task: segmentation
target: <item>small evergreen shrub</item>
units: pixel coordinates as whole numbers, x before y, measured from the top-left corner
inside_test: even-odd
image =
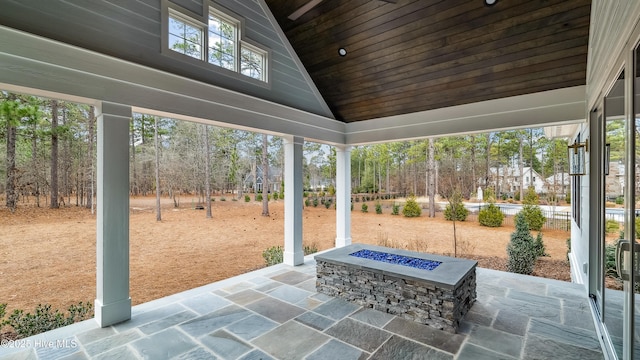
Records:
[[[93,311],[91,302],[81,302],[76,305],[71,305],[68,309],[66,315],[58,310],[52,310],[51,305],[47,305],[40,304],[36,307],[35,314],[26,313],[22,310],[16,310],[4,321],[0,325],[7,325],[13,328],[18,338],[24,338],[65,326],[70,325],[76,322],[93,317]],[[0,313],[4,313],[6,304],[2,304]]]
[[[258,201],[262,201],[263,199],[263,195],[261,194],[257,194],[256,197],[256,199],[254,200]]]
[[[546,254],[546,249],[542,239],[542,233],[540,232],[539,231],[534,242],[534,248],[536,256],[536,258],[546,256],[548,256],[547,252]]]
[[[523,207],[521,211],[520,211],[524,216],[531,230],[540,231],[545,223],[546,219],[543,214],[541,208],[537,205],[539,204],[539,200],[534,188],[530,186],[527,191],[523,200]]]
[[[496,198],[494,190],[491,188],[488,187],[484,189],[483,196],[483,201],[490,202],[495,202],[496,200]]]
[[[529,275],[533,272],[533,268],[537,257],[536,254],[536,250],[533,237],[530,232],[528,224],[523,214],[520,211],[515,217],[515,230],[511,235],[509,244],[507,246],[507,254],[508,258],[507,265],[507,271],[522,274]]]
[[[361,207],[361,212],[366,213],[368,212],[368,205],[365,203],[363,203]]]
[[[330,208],[332,203],[332,199],[328,199],[324,201],[324,205],[326,209],[329,209]]]
[[[309,207],[311,204],[311,200],[310,202],[309,198],[305,198],[305,199],[304,203],[305,207]]]
[[[281,246],[273,246],[263,251],[262,255],[265,261],[266,265],[266,266],[270,266],[278,264],[283,262],[283,247]]]
[[[227,200],[226,199],[225,197],[221,197],[220,200],[221,201],[223,202]]]
[[[504,219],[504,214],[499,207],[494,204],[495,203],[490,203],[489,206],[480,210],[478,216],[479,222],[482,226],[493,227],[500,227]]]
[[[404,217],[419,217],[421,214],[421,209],[419,205],[416,200],[415,196],[409,196],[402,211]]]
[[[565,195],[565,200],[567,204],[571,204],[571,192],[567,192],[566,197]]]
[[[541,208],[537,205],[523,205],[522,210],[518,213],[522,213],[530,227],[530,230],[540,231],[545,223],[546,219],[543,214]]]
[[[317,207],[319,203],[319,201],[317,197],[315,197],[312,201],[312,203],[313,207]]]
[[[283,256],[284,248],[281,246],[273,246],[263,251],[262,255],[264,260],[265,260],[266,266],[270,266],[282,263],[283,261]],[[310,245],[303,245],[303,252],[305,256],[315,253],[319,251],[317,246],[314,242]]]
[[[399,207],[401,207],[397,204],[395,202],[392,206],[392,210],[391,214],[394,215],[399,215]]]
[[[615,200],[615,204],[620,205],[624,204],[624,197],[622,196],[617,196]]]
[[[315,253],[316,253],[319,251],[316,243],[312,243],[311,245],[304,245],[303,247],[303,251],[305,256],[308,255]]]
[[[453,204],[448,204],[445,209],[444,213],[445,219],[451,221],[455,219],[457,221],[465,221],[468,216],[468,209],[465,208],[463,203],[460,201]]]
[[[350,210],[353,211],[354,207],[354,205],[352,201],[350,205]]]
[[[376,202],[375,207],[376,214],[382,214],[382,205],[381,203],[377,203]]]
[[[609,234],[617,232],[620,230],[620,226],[618,222],[616,220],[612,219],[608,219],[606,220],[605,229],[606,233]]]
[[[244,201],[246,202],[250,202],[250,197],[249,195],[245,195],[244,197]]]

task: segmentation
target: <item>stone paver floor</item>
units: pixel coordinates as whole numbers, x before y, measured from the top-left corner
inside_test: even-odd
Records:
[[[23,340],[17,347],[0,346],[0,359],[220,359],[440,359],[603,359],[601,348],[596,335],[588,299],[580,285],[477,268],[478,298],[462,324],[458,334],[451,334],[315,292],[315,261],[309,255],[302,266],[292,267],[281,264],[136,306],[132,309],[132,320],[106,328],[99,328],[93,319]]]

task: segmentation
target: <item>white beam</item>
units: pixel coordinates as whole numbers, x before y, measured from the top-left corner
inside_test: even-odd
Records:
[[[446,136],[509,129],[550,126],[586,122],[585,86],[572,87],[498,99],[407,114],[350,123],[346,124],[346,143],[351,145],[391,141],[407,140],[437,136]]]
[[[303,264],[304,262],[302,223],[303,203],[303,174],[302,170],[303,164],[303,147],[304,139],[300,137],[288,136],[283,137],[284,146],[285,168],[284,178],[285,194],[285,213],[284,222],[285,242],[283,258],[285,264],[294,266]]]
[[[97,107],[98,112],[97,123],[97,235],[96,257],[97,269],[97,297],[95,303],[95,320],[103,327],[131,319],[131,299],[129,295],[129,127],[131,115],[131,107],[104,102]]]

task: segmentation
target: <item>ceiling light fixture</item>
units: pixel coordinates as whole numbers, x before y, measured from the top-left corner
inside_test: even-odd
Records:
[[[496,4],[498,0],[484,0],[485,5],[488,6],[492,6]]]
[[[342,57],[346,56],[347,52],[347,50],[345,48],[341,47],[340,49],[339,47],[338,54]]]

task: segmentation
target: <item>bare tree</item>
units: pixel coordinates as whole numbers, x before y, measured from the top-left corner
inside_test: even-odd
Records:
[[[54,209],[59,208],[58,197],[58,129],[57,131],[58,123],[58,116],[59,104],[57,100],[51,100],[51,167],[50,172],[51,176],[50,185],[50,208]]]
[[[154,136],[155,158],[155,170],[156,192],[156,220],[161,222],[161,215],[160,182],[160,173],[159,168],[160,164],[159,149],[158,119],[158,117],[154,117]]]
[[[204,134],[205,156],[205,182],[206,204],[206,218],[212,218],[212,213],[211,190],[210,161],[211,153],[209,139],[209,131],[207,125],[203,125]]]
[[[263,204],[262,216],[270,217],[269,211],[268,204],[268,193],[269,185],[268,178],[269,174],[268,161],[268,138],[267,134],[263,134],[262,137],[263,142],[262,151],[263,187],[262,189],[263,199],[262,205]]]
[[[436,213],[435,204],[435,195],[436,191],[435,178],[435,149],[434,142],[433,138],[429,138],[428,141],[428,185],[429,207],[429,217],[435,217]]]
[[[95,107],[91,106],[89,109],[88,128],[88,142],[87,155],[89,160],[88,163],[89,180],[87,186],[87,200],[86,207],[90,209],[93,215],[94,210],[93,206],[94,186],[94,153],[95,123],[96,119],[95,114]]]

